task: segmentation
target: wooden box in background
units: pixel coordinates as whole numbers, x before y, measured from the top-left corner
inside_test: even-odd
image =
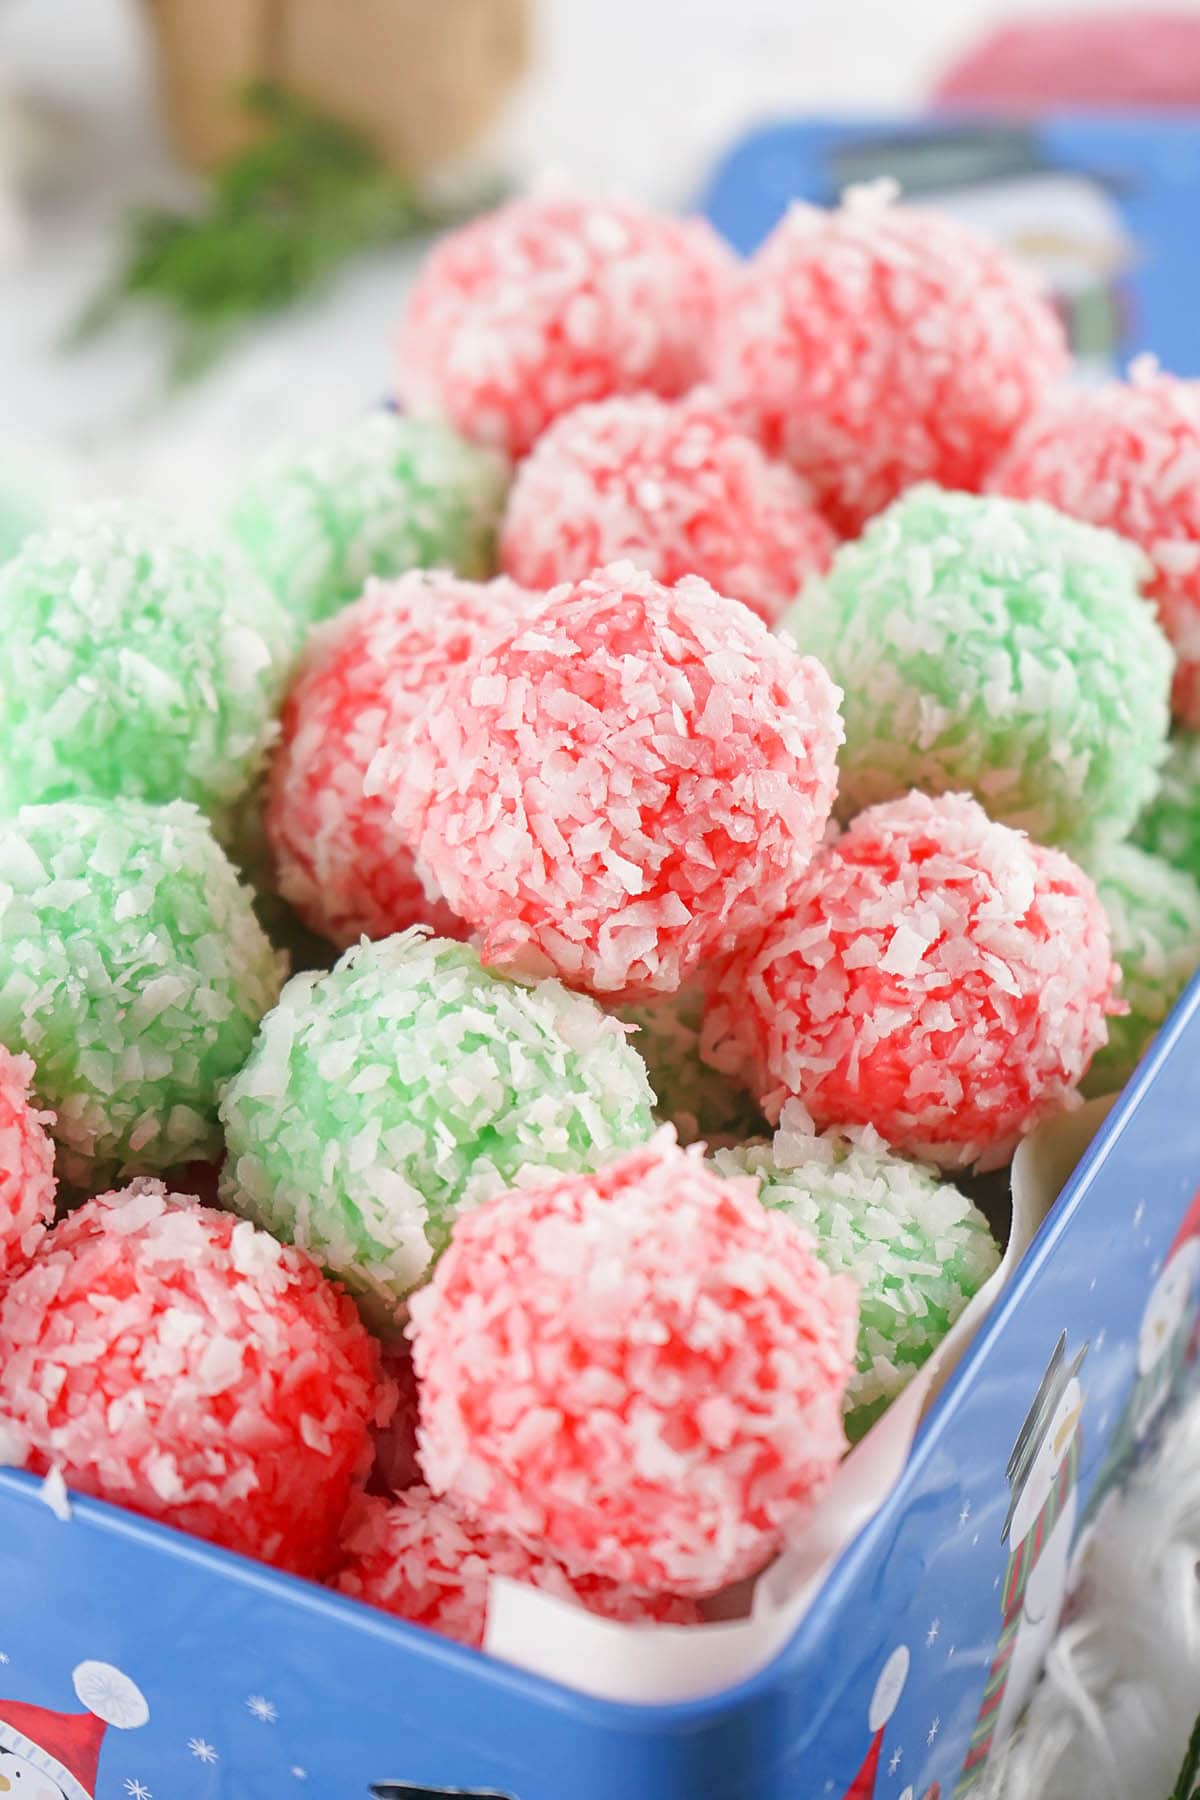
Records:
[[[247,145],[257,129],[238,101],[249,83],[265,79],[363,132],[391,166],[406,172],[424,170],[461,156],[486,133],[531,59],[531,0],[144,0],[154,28],[167,119],[181,156],[196,167],[209,168]]]

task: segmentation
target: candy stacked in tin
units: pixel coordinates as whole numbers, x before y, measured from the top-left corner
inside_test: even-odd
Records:
[[[1145,366],[1102,393],[1074,392],[1058,322],[1027,274],[967,228],[864,189],[832,211],[797,207],[744,264],[704,228],[623,202],[549,193],[515,200],[435,247],[406,302],[395,351],[398,405],[275,458],[233,497],[225,533],[209,536],[130,501],[29,521],[0,574],[0,1416],[23,1466],[479,1645],[495,1575],[632,1625],[702,1627],[712,1601],[795,1540],[839,1469],[998,1268],[997,1227],[972,1196],[1039,1122],[1126,1082],[1200,959],[1196,667],[1200,665],[1200,402],[1192,385]]]

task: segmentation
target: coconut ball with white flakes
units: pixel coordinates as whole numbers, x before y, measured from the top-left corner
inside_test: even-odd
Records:
[[[495,533],[510,474],[504,457],[469,444],[439,423],[376,410],[324,438],[277,452],[253,472],[236,498],[230,517],[231,530],[285,609],[303,628],[327,618],[358,597],[371,576],[395,577],[416,567],[449,569],[469,578],[484,578],[493,573]]]
[[[370,1426],[385,1419],[391,1396],[379,1379],[378,1352],[349,1299],[304,1256],[249,1225],[148,1179],[87,1202],[58,1224],[0,1302],[0,1416],[15,1425],[34,1473],[58,1470],[70,1486],[303,1575],[327,1574],[336,1557],[338,1532],[354,1488],[371,1463]]]
[[[15,1057],[0,1045],[0,1289],[35,1253],[53,1216],[55,1203],[54,1150],[46,1129],[53,1119],[35,1108],[29,1099],[34,1067],[27,1057]]]
[[[480,1519],[560,1558],[569,1570],[658,1591],[704,1596],[760,1569],[831,1481],[844,1448],[843,1395],[854,1364],[855,1285],[822,1264],[799,1228],[759,1204],[752,1181],[717,1177],[697,1149],[683,1151],[666,1129],[594,1174],[556,1175],[496,1198],[461,1219],[429,1285],[412,1299],[412,1330],[419,1387],[421,1464],[432,1489]]]
[[[1166,750],[1173,653],[1139,585],[1150,568],[1133,544],[1037,503],[951,492],[927,485],[909,491],[836,554],[827,577],[811,582],[779,628],[823,662],[844,690],[845,745],[840,761],[838,804],[842,818],[915,787],[933,793],[972,791],[995,819],[1028,831],[1038,841],[1074,848],[1124,837],[1153,791]]]
[[[0,797],[6,807],[76,797],[123,797],[154,802],[188,799],[210,814],[219,830],[257,773],[275,733],[274,721],[295,646],[293,627],[278,603],[232,546],[195,532],[148,505],[123,502],[80,508],[53,528],[31,537],[0,572]]]
[[[553,591],[531,619],[517,621],[473,660],[452,672],[416,725],[393,771],[397,821],[415,848],[417,866],[479,935],[485,963],[530,974],[553,974],[593,993],[629,1000],[679,989],[713,954],[732,947],[780,907],[822,840],[833,800],[841,728],[837,690],[820,664],[774,636],[749,609],[690,576],[669,588],[629,563],[615,563]]]
[[[199,811],[182,803],[156,808],[128,799],[28,806],[0,824],[0,1044],[34,1059],[34,1098],[52,1111],[60,1174],[71,1186],[89,1191],[122,1174],[154,1172],[219,1156],[218,1089],[246,1060],[259,1019],[278,997],[282,967],[254,915],[252,901]]]
[[[415,719],[435,698],[445,677],[536,605],[537,597],[504,578],[481,584],[438,572],[413,571],[391,582],[371,580],[361,598],[312,632],[283,711],[281,737],[266,786],[262,821],[280,892],[309,928],[345,948],[365,935],[376,939],[425,922],[443,936],[460,936],[461,925],[449,908],[424,892],[406,839],[394,827],[389,787],[372,779],[377,762],[389,753],[403,756]]]
[[[1110,926],[1114,957],[1121,970],[1120,998],[1124,1009],[1109,1022],[1108,1042],[1097,1052],[1087,1076],[1085,1091],[1094,1095],[1117,1091],[1131,1075],[1200,963],[1200,886],[1193,877],[1158,857],[1126,844],[1112,846],[1088,863]]]
[[[1179,732],[1170,742],[1158,789],[1135,828],[1134,840],[1141,848],[1158,856],[1200,882],[1200,732]]]
[[[1116,977],[1108,926],[1093,882],[1070,858],[990,819],[970,796],[913,794],[866,810],[818,856],[786,907],[724,965],[709,992],[700,1047],[707,1061],[748,1081],[773,1122],[788,1098],[800,1100],[820,1127],[873,1126],[892,1147],[943,1168],[996,1167],[1007,1161],[1020,1137],[1053,1111],[1077,1103],[1078,1085],[1105,1039]]]
[[[853,1278],[859,1294],[857,1369],[846,1390],[846,1430],[856,1442],[940,1344],[967,1304],[998,1266],[1000,1252],[982,1212],[936,1170],[894,1154],[870,1127],[817,1135],[803,1109],[793,1102],[786,1107],[774,1139],[716,1152],[712,1161],[720,1174],[756,1176],[763,1205],[780,1211],[809,1234],[824,1264]]]
[[[644,1067],[619,1024],[588,999],[549,981],[530,986],[492,974],[468,945],[428,937],[420,928],[350,950],[328,975],[295,978],[265,1021],[244,1068],[228,1085],[221,1110],[228,1151],[222,1185],[224,1203],[302,1248],[346,1284],[380,1325],[391,1324],[446,1242],[456,1215],[541,1169],[586,1171],[651,1135],[651,1095]]]

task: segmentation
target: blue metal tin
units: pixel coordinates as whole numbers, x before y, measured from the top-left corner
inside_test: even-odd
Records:
[[[791,1641],[768,1667],[735,1689],[689,1705],[637,1707],[590,1700],[295,1580],[92,1501],[73,1501],[70,1520],[56,1518],[28,1476],[0,1473],[0,1747],[42,1727],[45,1767],[81,1709],[71,1682],[81,1662],[109,1663],[138,1685],[149,1709],[145,1723],[107,1728],[99,1748],[98,1800],[302,1800],[305,1794],[401,1800],[443,1790],[534,1800],[817,1800],[852,1793],[894,1800],[970,1794],[997,1728],[1007,1729],[1059,1607],[1076,1551],[1124,1466],[1155,1433],[1190,1364],[1200,1268],[1200,982],[1196,983],[1091,1147],[991,1318],[929,1413],[899,1488],[841,1558]],[[66,1766],[53,1800],[92,1793]]]

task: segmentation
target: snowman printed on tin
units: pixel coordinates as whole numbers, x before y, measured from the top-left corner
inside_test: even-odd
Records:
[[[53,1777],[34,1765],[32,1760],[19,1752],[0,1747],[0,1795],[6,1800],[65,1800],[64,1789]]]
[[[1200,1284],[1200,1193],[1196,1195],[1183,1215],[1145,1305],[1138,1331],[1133,1384],[1110,1436],[1102,1465],[1096,1475],[1086,1511],[1088,1526],[1080,1540],[1076,1556],[1081,1560],[1106,1508],[1150,1442],[1196,1351],[1197,1301]]]
[[[1141,1445],[1164,1410],[1189,1353],[1195,1314],[1195,1293],[1200,1266],[1200,1197],[1198,1193],[1184,1215],[1153,1288],[1141,1321],[1137,1345],[1136,1377],[1129,1405],[1129,1424],[1134,1443]]]
[[[1072,1546],[1077,1517],[1083,1395],[1078,1375],[1087,1351],[1086,1344],[1067,1362],[1066,1333],[1062,1332],[1006,1466],[1011,1498],[1000,1539],[1010,1550],[1001,1590],[1001,1629],[965,1762],[954,1792],[956,1800],[972,1792],[981,1780],[991,1749],[1009,1735],[1033,1689],[1058,1624],[1069,1587]]]
[[[142,1693],[126,1674],[106,1663],[89,1661],[78,1664],[71,1679],[83,1712],[61,1713],[26,1702],[0,1698],[0,1800],[95,1800],[100,1759],[108,1729],[135,1730],[148,1722],[149,1709]],[[125,1784],[131,1793],[135,1784]]]

